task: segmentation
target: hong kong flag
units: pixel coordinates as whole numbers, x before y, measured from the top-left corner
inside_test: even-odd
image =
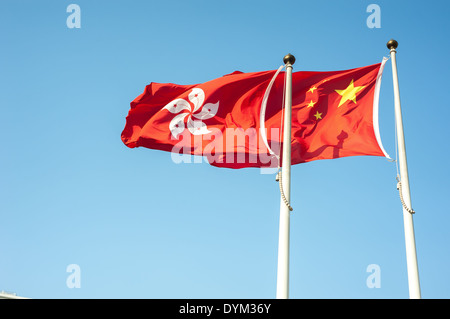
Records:
[[[281,164],[283,103],[284,87],[284,72],[270,71],[248,73],[236,72],[201,84],[184,85],[152,83],[132,102],[121,138],[125,145],[131,148],[143,147],[171,152],[175,160],[186,159],[186,154],[204,156],[212,166],[233,168],[254,167],[276,167]],[[388,156],[382,147],[378,126],[378,96],[385,60],[381,63],[349,70],[326,72],[293,72],[292,77],[292,116],[291,143],[291,163],[295,164],[322,159],[330,159],[357,155]]]

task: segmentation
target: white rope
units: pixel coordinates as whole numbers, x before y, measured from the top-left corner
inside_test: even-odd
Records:
[[[402,185],[399,176],[397,176],[397,188],[399,191],[399,195],[402,205],[406,211],[407,211],[411,214],[415,214],[415,211],[411,208],[408,207],[404,201],[402,191]]]
[[[265,115],[268,98],[273,84],[281,70],[286,66],[282,64],[277,70],[268,85],[264,94],[261,106],[260,117],[260,133],[263,141],[268,150],[271,155],[277,157],[277,162],[278,170],[276,179],[279,183],[281,197],[283,201],[291,212],[293,209],[287,200],[283,190],[281,169],[280,164],[280,154],[275,154],[268,144],[265,126]],[[280,121],[280,128],[284,127],[283,126],[284,112],[284,107],[285,95],[284,97],[286,82],[286,77],[285,75],[283,86],[282,111]],[[281,142],[282,133],[282,129],[280,129],[279,134],[279,141]]]
[[[278,181],[280,190],[281,197],[283,201],[290,211],[293,211],[293,209],[286,197],[284,193],[282,182],[282,169],[280,165],[280,156],[277,156],[278,162],[278,170],[277,174],[276,181]],[[280,144],[282,137],[283,133],[284,111],[285,100],[286,84],[286,73],[285,75],[283,85],[282,106],[282,110],[280,122],[280,127],[279,138]]]
[[[396,124],[394,125],[395,129],[395,160],[392,161],[395,162],[395,163],[397,175],[396,177],[397,183],[397,190],[399,191],[399,195],[401,203],[405,210],[411,214],[415,214],[415,211],[411,208],[407,206],[404,200],[402,190],[402,186],[399,169],[398,160],[398,145],[397,130],[397,126]]]
[[[277,181],[279,182],[280,192],[282,199],[285,204],[289,209],[291,211],[293,211],[293,209],[290,204],[286,198],[283,190],[282,181],[282,174],[281,170],[278,170],[277,177]]]
[[[261,106],[260,117],[260,132],[262,139],[270,154],[277,157],[279,162],[279,156],[273,152],[268,143],[267,138],[265,124],[265,115],[267,103],[271,88],[272,88],[273,84],[279,73],[284,67],[282,64],[275,73],[268,85],[264,94]]]

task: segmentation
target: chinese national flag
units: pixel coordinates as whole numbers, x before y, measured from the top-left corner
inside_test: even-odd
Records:
[[[143,147],[171,152],[175,154],[205,155],[211,165],[232,168],[255,167],[275,167],[282,164],[276,155],[280,155],[282,147],[282,127],[284,83],[284,73],[280,73],[273,80],[273,86],[268,90],[269,84],[277,71],[248,73],[236,72],[204,83],[193,85],[184,85],[151,83],[132,103],[121,138],[129,148]],[[385,61],[381,63],[349,70],[326,72],[293,72],[292,77],[292,108],[291,163],[295,164],[322,159],[330,159],[357,155],[388,156],[382,147],[378,127],[378,99],[381,77]],[[268,95],[265,113],[261,114],[264,95]]]

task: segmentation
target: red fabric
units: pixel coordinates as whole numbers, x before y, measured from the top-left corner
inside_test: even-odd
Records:
[[[206,156],[211,165],[232,168],[255,167],[272,167],[278,165],[278,160],[269,154],[260,134],[260,114],[263,97],[269,83],[276,71],[246,73],[236,72],[204,83],[193,85],[184,85],[152,83],[145,88],[144,92],[132,102],[121,137],[124,144],[131,148],[144,147],[178,153],[201,155]],[[323,72],[294,72],[292,80],[292,114],[291,163],[295,164],[322,159],[328,159],[359,155],[385,156],[375,137],[373,125],[373,105],[375,84],[381,63],[345,71]],[[284,84],[284,73],[279,73],[270,92],[265,117],[265,125],[269,144],[276,154],[280,154],[282,146],[280,142],[282,117]]]

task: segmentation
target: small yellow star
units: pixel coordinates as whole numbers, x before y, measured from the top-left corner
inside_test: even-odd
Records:
[[[353,101],[356,105],[356,93],[362,90],[365,86],[361,86],[355,87],[353,83],[353,78],[352,80],[346,89],[342,90],[335,90],[338,94],[342,96],[342,97],[338,106],[339,107],[344,103],[349,100]]]
[[[312,87],[307,91],[313,93],[314,91],[314,90],[318,89],[314,86]]]
[[[322,119],[321,115],[322,117],[322,113],[319,113],[317,110],[316,114],[313,115],[316,117],[316,120]]]
[[[311,107],[315,106],[313,105],[317,103],[318,102],[314,102],[311,100],[308,105],[308,108]]]

